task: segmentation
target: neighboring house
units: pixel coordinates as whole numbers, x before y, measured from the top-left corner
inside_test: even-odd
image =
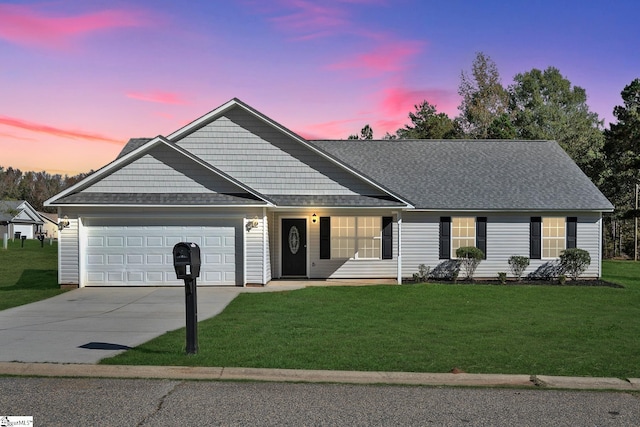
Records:
[[[541,272],[554,264],[563,249],[576,246],[588,250],[593,260],[584,277],[601,276],[601,216],[614,208],[555,141],[396,140],[386,141],[307,141],[235,98],[170,135],[130,140],[116,160],[44,203],[58,208],[59,217],[68,216],[68,224],[59,234],[59,283],[83,286],[178,285],[172,263],[172,247],[180,241],[197,242],[203,255],[199,285],[230,285],[265,284],[275,278],[391,278],[399,282],[417,272],[419,264],[429,265],[436,274],[447,275],[459,246],[479,246],[486,255],[475,277],[495,278],[498,272],[509,272],[507,259],[514,254],[532,258],[528,273]]]
[[[7,233],[9,238],[14,238],[20,232],[20,237],[25,236],[29,239],[33,239],[41,230],[44,223],[43,219],[33,207],[27,201],[5,200],[0,200],[0,239],[4,233]]]
[[[42,233],[48,238],[58,239],[58,215],[56,214],[41,212],[37,213],[43,218],[44,224],[42,228]]]

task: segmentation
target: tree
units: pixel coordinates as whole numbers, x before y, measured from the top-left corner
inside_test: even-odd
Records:
[[[484,139],[494,137],[489,131],[495,120],[503,120],[509,116],[502,117],[508,110],[509,100],[508,93],[502,85],[500,75],[497,67],[490,57],[479,51],[472,65],[471,77],[462,71],[458,93],[462,98],[461,105],[457,108],[461,111],[460,120],[465,135],[472,138]],[[495,124],[494,128],[499,126]]]
[[[460,133],[458,124],[444,113],[438,113],[435,106],[425,100],[420,104],[414,106],[416,112],[410,112],[409,115],[412,125],[407,125],[403,128],[397,130],[396,134],[398,138],[405,139],[450,139],[458,137]]]
[[[543,71],[536,69],[515,76],[513,85],[509,87],[511,117],[519,138],[556,140],[561,146],[578,165],[594,182],[598,181],[603,165],[602,151],[604,140],[601,128],[602,124],[597,114],[588,110],[586,90],[578,86],[573,86],[569,80],[562,76],[558,68],[550,67]]]
[[[633,228],[626,220],[640,216],[635,209],[635,185],[640,182],[640,79],[636,78],[620,92],[624,104],[614,107],[613,114],[618,123],[611,123],[609,127],[604,133],[605,138],[604,149],[606,167],[603,176],[601,189],[616,207],[616,213],[609,220],[611,242],[618,241],[618,249],[611,247],[614,253],[630,253],[635,249]]]
[[[373,130],[368,123],[361,130],[361,131],[360,135],[354,134],[349,136],[348,139],[351,140],[372,140],[373,138]]]

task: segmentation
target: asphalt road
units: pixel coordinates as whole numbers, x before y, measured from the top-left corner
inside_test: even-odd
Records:
[[[613,392],[425,387],[274,383],[155,380],[31,378],[0,377],[0,416],[9,415],[34,416],[34,426],[178,426],[222,425],[227,426],[329,426],[333,425],[364,426],[410,426],[414,425],[455,426],[640,426],[640,394]]]

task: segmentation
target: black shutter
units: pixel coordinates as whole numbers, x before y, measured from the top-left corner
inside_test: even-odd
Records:
[[[392,254],[393,242],[392,238],[393,232],[393,217],[382,217],[382,259],[392,259]]]
[[[566,235],[566,248],[568,249],[577,247],[577,217],[568,217],[566,221],[567,221],[566,226],[567,226]]]
[[[530,228],[530,259],[541,259],[541,235],[542,221],[541,217],[531,217]]]
[[[439,240],[439,259],[450,259],[451,253],[451,242],[450,238],[451,230],[451,217],[440,217]]]
[[[331,228],[330,217],[320,217],[320,259],[330,259],[331,250],[330,241],[330,232]]]
[[[476,247],[481,250],[482,250],[483,254],[483,259],[487,259],[486,246],[486,235],[487,217],[476,217]]]

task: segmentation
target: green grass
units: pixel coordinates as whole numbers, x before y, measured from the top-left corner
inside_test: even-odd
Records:
[[[447,372],[456,367],[470,373],[538,374],[588,376],[640,377],[640,263],[622,262],[604,262],[604,278],[623,284],[626,288],[592,287],[461,285],[443,284],[355,287],[320,287],[277,293],[241,294],[217,317],[199,323],[199,351],[197,355],[185,356],[185,329],[174,331],[115,357],[102,361],[107,364],[218,366],[379,371]]]
[[[0,311],[9,308],[45,299],[62,293],[57,280],[57,241],[50,245],[47,239],[43,248],[38,240],[26,240],[23,248],[20,240],[9,240],[7,249],[3,249],[0,237]]]

